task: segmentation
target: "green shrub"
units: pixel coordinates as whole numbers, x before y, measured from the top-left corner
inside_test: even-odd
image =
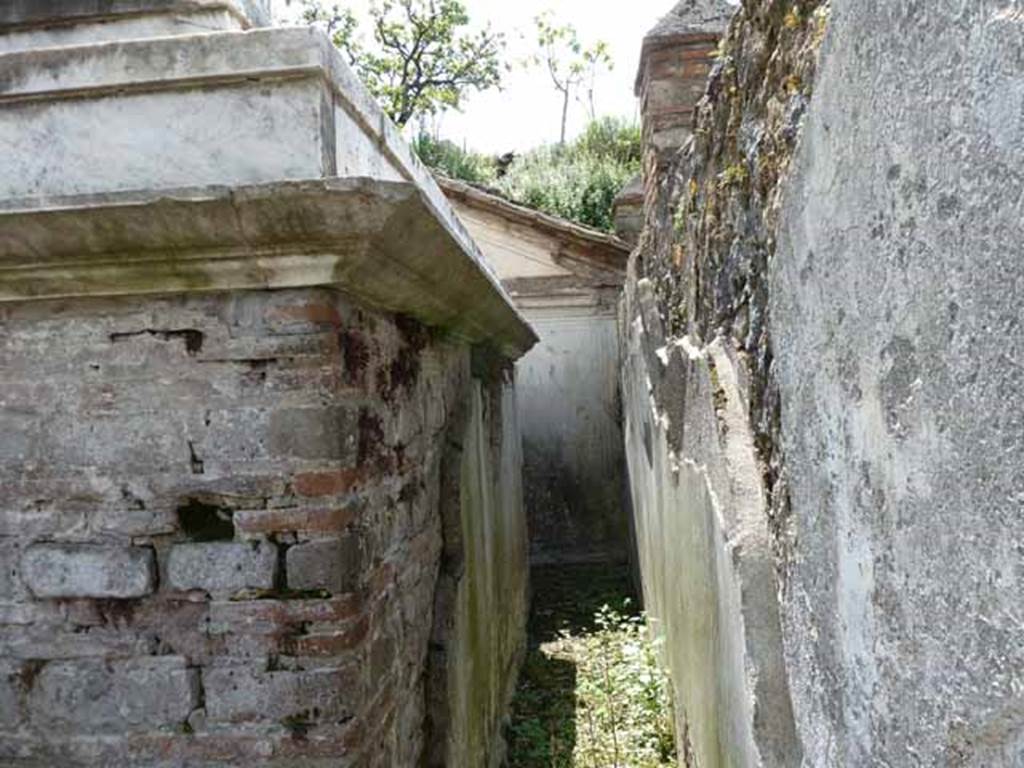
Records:
[[[641,170],[641,145],[639,128],[623,121],[606,118],[592,123],[580,137],[564,146],[551,145],[538,148],[516,159],[503,177],[497,180],[497,187],[510,199],[535,209],[605,231],[613,231],[614,199],[625,185]]]
[[[428,167],[450,178],[474,184],[491,184],[495,177],[495,163],[493,159],[460,147],[453,142],[436,138],[422,132],[412,143],[413,149],[421,161]]]
[[[564,145],[545,145],[517,157],[500,174],[497,160],[462,148],[452,142],[421,134],[412,146],[424,164],[443,175],[473,184],[491,186],[512,201],[546,213],[609,232],[613,231],[614,199],[625,185],[641,171],[641,140],[639,127],[622,120],[605,118],[591,123],[577,139]]]

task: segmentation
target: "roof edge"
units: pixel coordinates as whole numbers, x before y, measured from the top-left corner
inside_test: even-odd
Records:
[[[98,296],[128,296],[305,287],[336,287],[377,310],[408,314],[469,343],[488,345],[515,360],[537,343],[536,334],[505,293],[473,259],[467,258],[462,243],[438,216],[425,191],[416,184],[364,178],[332,178],[230,187],[218,186],[74,196],[57,199],[10,201],[0,213],[0,303]]]
[[[520,224],[538,229],[548,234],[588,250],[597,248],[610,258],[594,260],[604,267],[625,270],[627,261],[632,248],[628,243],[615,235],[583,225],[527,207],[469,184],[442,176],[436,176],[438,185],[447,197],[478,209],[488,211]]]

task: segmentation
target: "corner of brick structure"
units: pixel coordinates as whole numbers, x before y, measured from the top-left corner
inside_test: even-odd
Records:
[[[323,35],[310,30],[262,30],[264,3],[232,0],[55,4],[28,0],[0,12],[0,47],[10,76],[0,86],[0,143],[47,150],[4,154],[0,186],[0,432],[0,764],[15,766],[340,765],[367,768],[419,765],[427,750],[428,720],[450,723],[449,765],[464,746],[483,761],[502,753],[500,726],[525,634],[527,560],[511,363],[536,340],[429,177]],[[441,645],[466,662],[443,672],[458,684],[435,688],[431,648]],[[495,704],[484,708],[460,699],[468,691]]]

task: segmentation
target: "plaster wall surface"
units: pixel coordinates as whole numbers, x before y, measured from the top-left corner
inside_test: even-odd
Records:
[[[1024,140],[1024,17],[1018,5],[992,1],[928,4],[927,13],[904,4],[838,1],[781,215],[779,246],[771,268],[771,320],[782,409],[782,438],[791,492],[795,553],[785,578],[784,616],[788,667],[807,765],[1018,766],[1024,763],[1024,634],[1019,597],[1024,583],[1024,352],[1021,200]]]
[[[627,282],[625,395],[627,446],[646,598],[676,687],[681,763],[702,766],[1020,766],[1024,757],[1022,625],[1017,607],[1024,552],[1021,548],[1024,336],[1020,324],[1021,172],[1024,27],[1020,11],[997,2],[910,5],[832,0],[795,19],[773,4],[744,3],[726,33],[688,144],[648,185],[647,228]]]
[[[517,383],[524,444],[524,475],[531,536],[531,560],[536,564],[581,561],[624,561],[630,558],[631,542],[624,501],[626,492],[618,372],[620,355],[617,310],[611,297],[605,303],[540,307],[524,307],[524,312],[541,339],[539,343],[517,363]]]
[[[554,231],[552,225],[531,223],[529,217],[537,214],[525,210],[525,221],[502,214],[500,206],[484,207],[456,199],[455,209],[541,340],[517,362],[518,407],[523,437],[524,483],[532,563],[627,561],[632,550],[626,502],[618,371],[620,362],[617,303],[621,294],[622,271],[600,260],[610,253],[624,260],[624,244],[610,245],[604,233],[586,232],[570,240]],[[595,255],[598,245],[588,250],[585,235],[600,240],[600,257]],[[557,227],[571,228],[570,223],[554,220]]]
[[[711,766],[797,765],[799,760],[784,673],[778,608],[774,586],[774,559],[764,510],[765,500],[757,457],[745,412],[748,395],[741,364],[725,344],[699,349],[690,338],[667,340],[649,280],[629,280],[624,306],[632,319],[624,329],[623,397],[625,406],[625,441],[645,608],[675,693],[676,735],[681,764]],[[684,411],[665,409],[666,399],[685,404]]]
[[[496,768],[505,762],[503,734],[520,664],[525,652],[524,629],[529,609],[528,590],[528,540],[523,508],[522,442],[516,406],[517,391],[506,379],[510,372],[489,381],[473,381],[469,392],[467,417],[460,449],[456,452],[458,485],[443,488],[450,493],[445,530],[460,530],[461,553],[447,535],[436,612],[431,677],[435,693],[447,690],[447,701],[437,708],[429,733],[432,766],[476,766]]]

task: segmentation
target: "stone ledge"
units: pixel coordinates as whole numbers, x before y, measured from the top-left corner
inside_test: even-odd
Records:
[[[210,10],[227,10],[248,25],[264,26],[270,23],[269,0],[10,0],[0,8],[0,34],[15,29],[87,22],[106,21],[122,17],[192,12]]]
[[[0,211],[0,302],[95,296],[114,296],[295,287],[334,286],[383,311],[404,313],[474,343],[489,343],[516,358],[536,343],[535,334],[481,265],[467,257],[461,244],[432,212],[424,193],[411,182],[387,182],[370,179],[326,179],[235,188],[211,187],[160,192],[86,195],[62,199],[9,201],[7,212]]]
[[[433,224],[389,226],[390,239],[413,251],[423,251],[432,239],[445,241],[447,276],[430,267],[432,296],[418,289],[419,302],[379,290],[365,291],[355,270],[334,263],[338,254],[282,252],[282,243],[274,243],[274,254],[260,253],[260,262],[240,258],[240,251],[251,254],[248,234],[229,239],[225,249],[206,241],[207,256],[175,256],[173,265],[156,258],[144,267],[118,256],[102,267],[95,265],[82,286],[70,288],[83,277],[75,265],[69,274],[32,275],[32,269],[0,280],[14,279],[22,287],[2,292],[7,299],[322,285],[341,285],[386,310],[416,313],[416,303],[431,305],[426,322],[451,328],[473,341],[505,337],[504,348],[517,356],[535,343],[535,336],[516,312],[499,281],[432,178],[326,36],[316,29],[302,28],[219,33],[15,53],[0,57],[4,75],[0,87],[0,140],[27,145],[44,140],[27,116],[45,105],[66,122],[75,116],[127,136],[139,134],[131,124],[109,124],[132,112],[126,101],[134,93],[161,93],[163,111],[195,109],[194,101],[204,92],[216,104],[247,104],[246,88],[281,89],[283,102],[309,106],[319,121],[309,144],[249,129],[246,159],[238,168],[222,163],[210,170],[198,156],[180,159],[189,173],[203,170],[201,184],[251,185],[325,176],[328,187],[338,183],[333,176],[370,176],[378,180],[407,181],[418,193],[418,208]],[[156,171],[169,166],[162,157],[136,152],[135,164],[110,183],[94,189],[69,177],[70,160],[96,157],[95,145],[85,136],[58,172],[31,163],[25,168],[19,152],[0,164],[0,176],[17,179],[0,208],[8,243],[21,237],[9,227],[2,211],[60,207],[95,208],[100,194],[149,186],[167,198],[180,195],[182,173]],[[144,215],[133,220],[132,235],[142,239],[142,249],[122,236],[120,252],[149,251]],[[184,129],[162,141],[161,151],[194,145],[196,137]],[[378,274],[370,282],[406,285],[414,275]],[[185,215],[175,249],[181,252],[193,223]],[[34,265],[45,249],[29,248],[21,266]],[[394,259],[400,266],[429,258],[399,254]],[[221,261],[197,269],[196,259],[211,257],[216,250]],[[353,248],[358,241],[338,230],[330,239],[342,238]],[[387,255],[371,264],[376,273],[392,259]],[[260,114],[238,107],[241,118]],[[432,230],[427,242],[412,234]],[[207,271],[220,275],[212,280],[202,276]],[[227,153],[233,140],[218,146]],[[16,198],[30,194],[35,202]],[[210,87],[229,88],[212,94]]]
[[[5,55],[2,61],[4,76],[0,83],[0,103],[27,100],[79,99],[90,94],[116,93],[191,88],[210,83],[239,81],[253,78],[270,79],[307,74],[316,74],[326,78],[331,75],[333,47],[321,33],[311,28],[288,28],[216,33],[140,40],[116,41],[100,44],[21,51]],[[361,88],[340,74],[346,95],[362,103]]]

